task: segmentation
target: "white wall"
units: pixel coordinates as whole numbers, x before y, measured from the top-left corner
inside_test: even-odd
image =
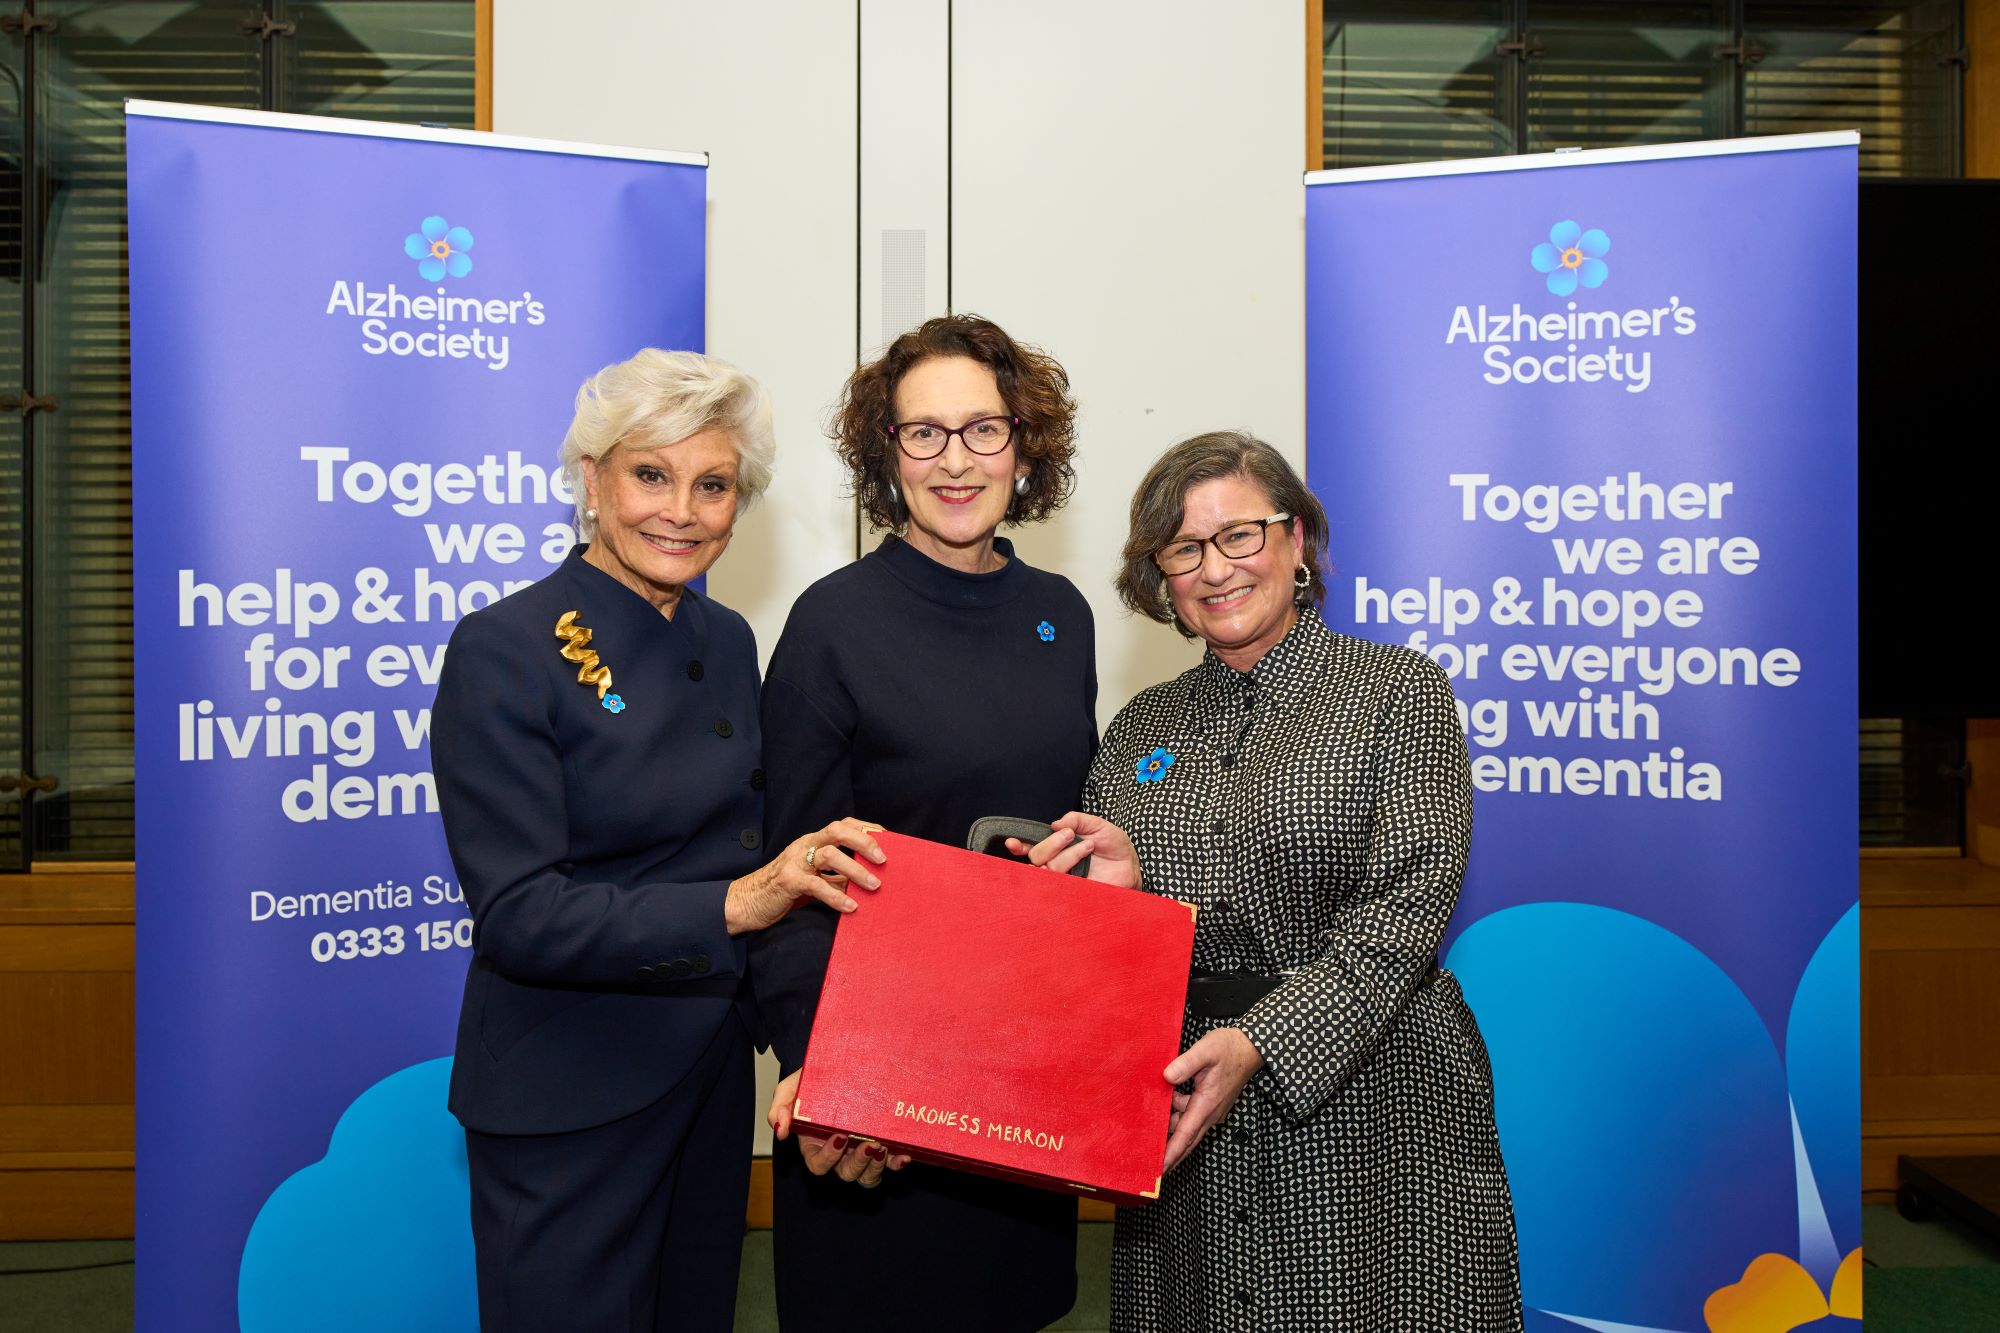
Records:
[[[1144,7],[1052,0],[608,0],[563,7],[559,23],[538,0],[495,0],[494,129],[504,132],[712,152],[709,347],[764,378],[778,399],[782,463],[766,507],[743,520],[735,546],[710,578],[713,593],[749,616],[767,653],[798,590],[855,554],[854,514],[820,424],[854,359],[896,332],[882,264],[884,230],[926,233],[922,310],[979,311],[1056,354],[1070,371],[1081,406],[1078,497],[1050,524],[1015,535],[1026,557],[1075,580],[1098,612],[1102,721],[1137,690],[1194,660],[1170,630],[1125,617],[1109,591],[1132,490],[1148,464],[1174,439],[1220,426],[1254,429],[1303,466],[1303,26],[1295,4],[1219,5],[1202,0],[1159,0]],[[982,187],[998,190],[1000,207],[979,206]],[[950,66],[949,139],[942,74]]]
[[[1173,630],[1124,614],[1111,590],[1133,492],[1147,467],[1171,442],[1207,430],[1244,427],[1263,436],[1304,468],[1303,234],[1304,29],[1296,3],[1218,4],[1189,0],[1135,6],[1056,0],[954,0],[955,77],[952,303],[987,316],[1054,353],[1069,371],[1080,406],[1077,497],[1050,524],[1015,537],[1029,562],[1066,573],[1090,599],[1098,622],[1101,722],[1140,689],[1182,669],[1198,656]],[[997,187],[1002,206],[979,206],[976,186]]]
[[[820,431],[822,411],[854,364],[857,335],[856,218],[857,6],[825,0],[731,0],[728,4],[604,0],[555,6],[536,0],[494,0],[493,130],[504,133],[710,153],[707,350],[755,374],[773,392],[780,449],[777,474],[763,504],[740,520],[732,547],[708,578],[710,593],[749,618],[766,661],[796,594],[855,555],[854,505],[843,497],[844,474]],[[776,1065],[768,1056],[759,1061],[758,1107],[767,1105]],[[755,1151],[770,1151],[770,1132],[758,1115]]]
[[[820,429],[823,410],[854,363],[856,336],[856,7],[850,0],[730,0],[728,4],[608,0],[552,6],[543,0],[494,0],[494,131],[605,144],[709,152],[708,350],[757,376],[774,395],[780,451],[777,476],[763,503],[740,521],[730,550],[710,575],[709,592],[750,619],[766,660],[793,600],[804,587],[854,557],[853,504],[843,497],[844,476]]]
[[[1222,6],[1209,0],[1158,0],[1143,6],[1071,0],[598,0],[555,7],[539,0],[494,0],[494,130],[506,133],[711,153],[708,349],[758,375],[777,398],[781,466],[765,506],[742,520],[734,546],[710,576],[710,592],[749,617],[767,657],[795,595],[857,552],[854,510],[820,425],[854,361],[924,314],[949,308],[986,314],[1064,362],[1080,404],[1077,498],[1051,523],[1014,534],[1026,559],[1069,576],[1092,602],[1098,621],[1101,723],[1140,688],[1180,670],[1197,655],[1170,630],[1124,616],[1110,590],[1133,486],[1167,443],[1202,430],[1236,426],[1258,431],[1303,467],[1303,26],[1296,2]],[[923,232],[923,264],[884,264],[885,231]],[[907,234],[886,252],[910,259]]]

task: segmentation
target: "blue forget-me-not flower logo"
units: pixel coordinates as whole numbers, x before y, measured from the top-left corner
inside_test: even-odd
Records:
[[[465,227],[451,227],[442,216],[433,215],[422,220],[419,231],[407,235],[404,252],[411,258],[417,260],[419,273],[426,281],[438,281],[447,276],[464,277],[472,270],[472,257],[467,253],[474,245],[474,236]]]
[[[1037,630],[1038,637],[1044,642],[1051,642],[1055,636],[1055,630],[1051,623],[1045,620],[1038,625]]]
[[[1570,296],[1581,285],[1587,288],[1597,288],[1608,278],[1608,266],[1602,258],[1610,248],[1609,236],[1601,229],[1584,230],[1574,220],[1562,220],[1551,228],[1548,241],[1535,246],[1531,252],[1531,264],[1536,271],[1545,274],[1548,290],[1556,296]]]
[[[1157,747],[1147,756],[1135,761],[1135,779],[1141,784],[1162,781],[1166,772],[1175,762],[1175,756],[1163,747]]]

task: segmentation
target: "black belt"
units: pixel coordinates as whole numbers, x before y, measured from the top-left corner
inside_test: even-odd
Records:
[[[1227,1018],[1240,1016],[1295,975],[1293,970],[1274,975],[1244,972],[1214,973],[1196,971],[1190,978],[1187,1001],[1187,1013],[1194,1018]],[[1439,967],[1434,957],[1417,985],[1419,989],[1429,984],[1438,975]]]

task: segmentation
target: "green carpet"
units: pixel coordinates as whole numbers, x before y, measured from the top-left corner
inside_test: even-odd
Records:
[[[1873,1269],[1864,1278],[1864,1320],[1869,1333],[1964,1333],[2000,1329],[2000,1267],[1975,1268],[1939,1268]]]
[[[1863,1209],[1864,1251],[1871,1264],[1865,1278],[1864,1297],[1869,1333],[2000,1333],[2000,1247],[1948,1221],[1909,1223],[1884,1206]],[[123,1333],[132,1327],[131,1242],[0,1243],[0,1333]],[[1069,1316],[1052,1327],[1065,1333],[1090,1333],[1108,1328],[1109,1224],[1086,1224],[1079,1232],[1079,1302]],[[769,1232],[752,1232],[746,1237],[739,1289],[736,1333],[776,1333]]]
[[[132,1241],[98,1241],[94,1242],[29,1242],[0,1244],[0,1333],[113,1333],[131,1329],[133,1302]]]

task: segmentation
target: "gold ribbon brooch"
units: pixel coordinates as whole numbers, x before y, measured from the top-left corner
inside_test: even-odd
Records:
[[[559,652],[563,659],[578,665],[577,679],[580,684],[596,686],[602,708],[615,714],[624,711],[626,705],[621,696],[611,692],[612,674],[595,650],[589,647],[593,632],[577,621],[579,611],[571,610],[563,614],[555,624],[554,635],[564,643]]]

